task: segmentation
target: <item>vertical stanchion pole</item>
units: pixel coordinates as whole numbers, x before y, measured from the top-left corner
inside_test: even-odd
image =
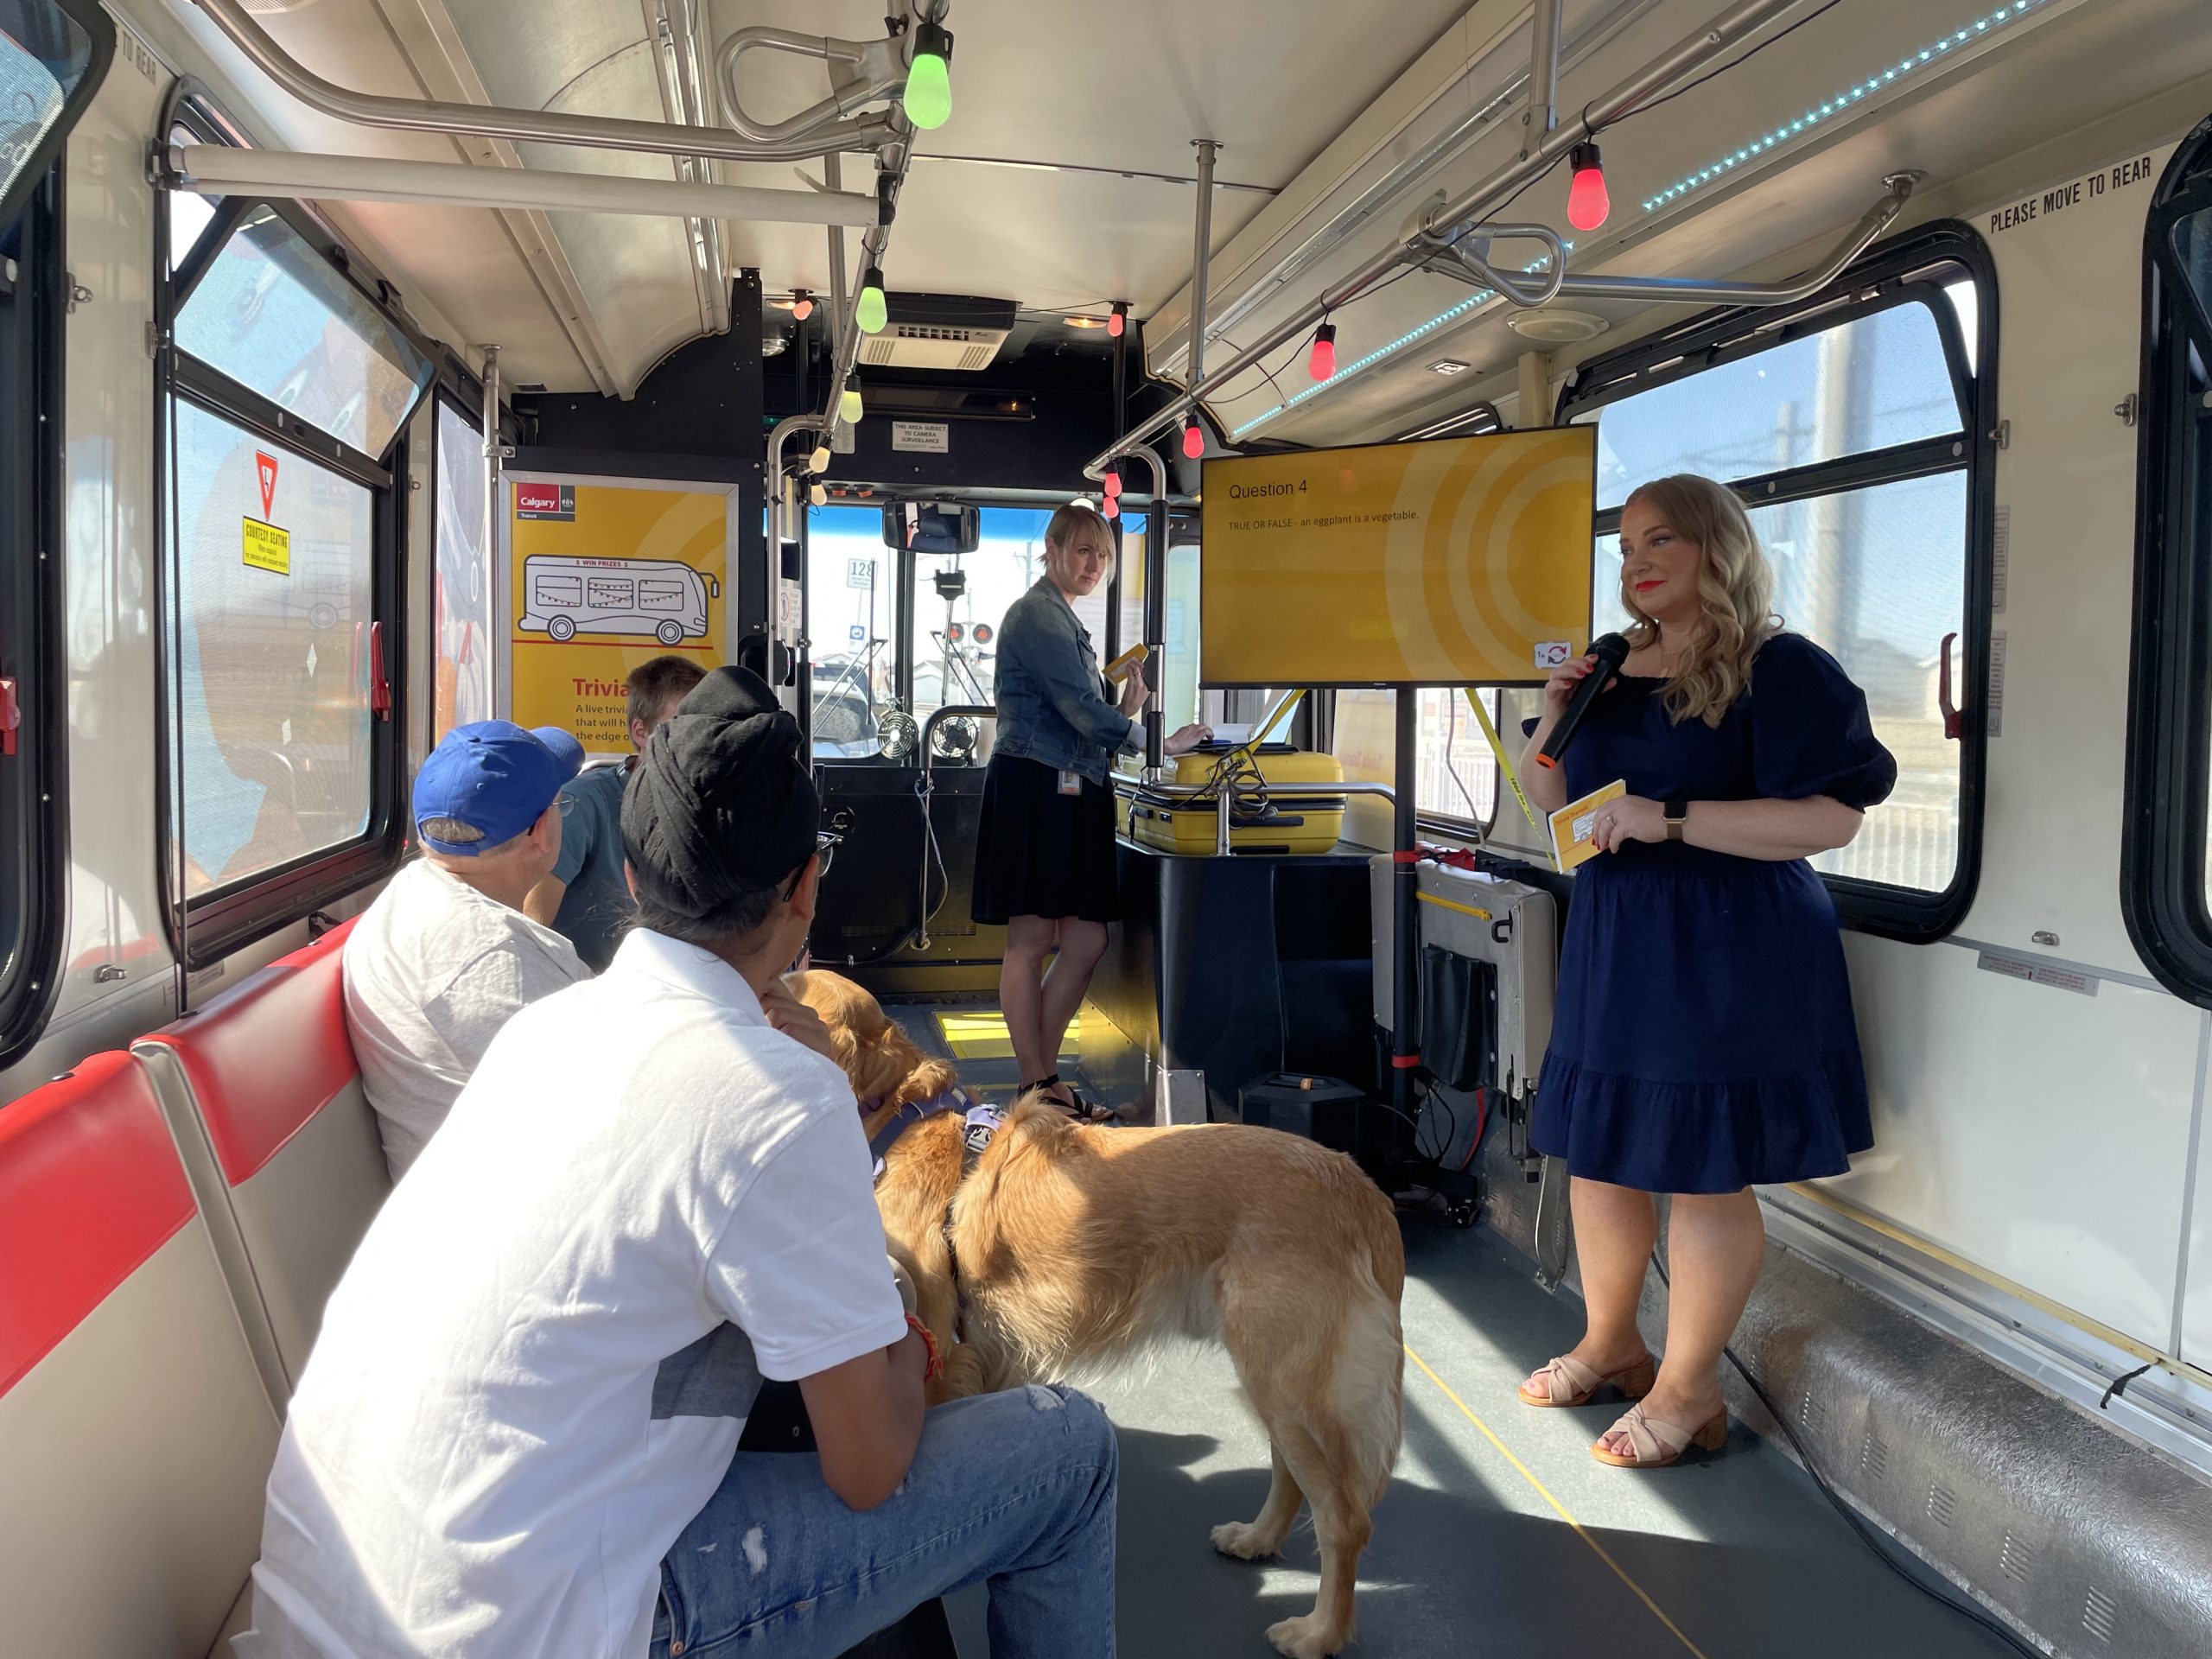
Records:
[[[1416,1026],[1418,1021],[1417,785],[1419,716],[1419,690],[1408,684],[1395,688],[1395,736],[1392,897],[1393,995],[1390,1099],[1395,1110],[1389,1145],[1412,1152],[1410,1126],[1414,1106],[1414,1074],[1421,1061]]]

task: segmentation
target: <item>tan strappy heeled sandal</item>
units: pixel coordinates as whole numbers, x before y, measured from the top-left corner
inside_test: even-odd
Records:
[[[1630,1408],[1591,1448],[1593,1459],[1614,1467],[1648,1469],[1664,1467],[1679,1461],[1690,1446],[1713,1452],[1724,1448],[1728,1431],[1726,1408],[1693,1431],[1648,1414],[1641,1401]],[[1625,1456],[1607,1449],[1605,1440],[1624,1434],[1630,1441],[1630,1453]]]
[[[1602,1375],[1568,1355],[1554,1358],[1537,1374],[1542,1380],[1541,1393],[1532,1392],[1529,1382],[1524,1382],[1518,1391],[1522,1404],[1537,1408],[1573,1408],[1587,1403],[1603,1387],[1614,1386],[1630,1401],[1639,1400],[1651,1390],[1656,1380],[1656,1363],[1649,1355],[1637,1363],[1612,1374]]]

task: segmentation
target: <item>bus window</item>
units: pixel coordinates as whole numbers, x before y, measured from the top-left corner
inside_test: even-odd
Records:
[[[2212,823],[2208,823],[2208,783],[2212,783],[2212,137],[2181,148],[2160,183],[2145,232],[2150,282],[2143,387],[2143,474],[2139,484],[2137,604],[2126,790],[2127,825],[2122,845],[2122,900],[2131,935],[2162,981],[2194,1001],[2212,1007]]]
[[[174,568],[177,657],[171,713],[183,773],[175,807],[181,820],[186,896],[197,895],[361,837],[370,823],[372,696],[368,657],[374,542],[370,490],[294,454],[271,458],[266,441],[192,402],[178,401],[174,424],[178,532]],[[289,543],[278,553],[255,533],[264,523],[284,525]],[[263,477],[272,477],[264,505]]]
[[[381,457],[431,379],[432,366],[363,294],[271,207],[257,207],[238,224],[182,302],[175,324],[179,350],[365,455]]]
[[[437,405],[435,474],[437,656],[433,741],[441,740],[454,726],[493,718],[492,658],[495,635],[489,563],[483,545],[485,472],[480,435],[455,406],[441,399]]]
[[[1964,263],[1921,254],[1916,268],[1878,299],[1843,308],[1816,301],[1802,323],[1776,327],[1771,315],[1719,319],[1697,340],[1671,339],[1648,370],[1632,359],[1587,365],[1569,392],[1567,417],[1597,422],[1600,448],[1593,632],[1625,626],[1615,526],[1634,485],[1674,473],[1700,473],[1730,484],[1745,499],[1776,575],[1775,606],[1787,627],[1822,645],[1866,692],[1875,730],[1898,760],[1898,785],[1849,846],[1814,862],[1863,898],[1862,915],[1908,931],[1930,931],[1961,903],[1969,849],[1967,746],[1948,732],[1941,690],[1962,688],[1974,619],[1966,613],[1980,452],[1974,411],[1980,329],[1986,312]],[[1856,293],[1872,285],[1856,273],[1843,286]]]
[[[1166,730],[1172,732],[1203,719],[1198,647],[1200,547],[1196,543],[1171,541],[1166,568],[1166,592],[1163,613],[1162,659],[1153,672]],[[1150,525],[1149,514],[1123,518],[1120,575],[1122,649],[1126,650],[1144,639],[1146,558]],[[1102,622],[1090,622],[1095,644],[1103,654],[1105,641]],[[1189,533],[1194,527],[1187,518],[1178,528],[1178,534]]]
[[[1462,690],[1429,687],[1420,691],[1415,805],[1422,822],[1445,833],[1487,834],[1495,821],[1499,779],[1496,762]],[[1395,692],[1376,689],[1354,689],[1336,692],[1332,748],[1353,780],[1390,783],[1395,768]],[[1499,695],[1495,689],[1478,692],[1495,723],[1498,717]]]
[[[879,508],[833,505],[808,509],[807,615],[811,646],[813,705],[813,753],[817,760],[861,759],[877,753],[879,721],[896,702],[894,644],[899,556],[881,540],[881,513]]]
[[[96,90],[113,54],[114,27],[92,0],[17,0],[0,10],[0,228],[10,226],[42,181],[66,136]]]

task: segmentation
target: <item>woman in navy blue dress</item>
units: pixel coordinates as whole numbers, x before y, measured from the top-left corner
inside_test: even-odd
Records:
[[[1649,482],[1628,498],[1621,521],[1622,588],[1632,649],[1616,681],[1592,706],[1558,770],[1524,767],[1530,798],[1554,810],[1620,779],[1628,794],[1597,810],[1594,837],[1603,854],[1579,868],[1560,963],[1556,1014],[1531,1127],[1536,1149],[1567,1160],[1588,1322],[1582,1343],[1534,1375],[1520,1391],[1531,1406],[1580,1405],[1609,1384],[1636,1402],[1592,1450],[1603,1462],[1642,1468],[1674,1461],[1690,1443],[1718,1449],[1726,1433],[1719,1362],[1760,1273],[1765,1236],[1753,1186],[1837,1174],[1872,1142],[1867,1096],[1836,912],[1808,858],[1847,845],[1895,782],[1895,761],[1873,735],[1863,694],[1819,645],[1781,631],[1770,611],[1772,574],[1741,503],[1704,477],[1677,476]],[[1655,1369],[1636,1321],[1662,1192],[1670,1194],[1671,1287],[1664,1364]],[[1593,659],[1580,658],[1554,674],[1528,753],[1540,747]]]

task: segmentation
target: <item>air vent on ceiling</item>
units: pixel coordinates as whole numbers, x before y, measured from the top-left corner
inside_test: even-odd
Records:
[[[888,323],[880,333],[862,338],[859,357],[861,365],[966,372],[978,372],[990,365],[1015,324],[1017,308],[1014,302],[976,297],[894,292],[887,296]]]
[[[1008,330],[893,321],[879,333],[862,340],[859,359],[865,365],[969,372],[988,367],[1007,338]]]

